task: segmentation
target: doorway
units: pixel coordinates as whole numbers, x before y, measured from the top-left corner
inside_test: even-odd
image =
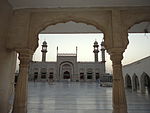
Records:
[[[70,79],[70,72],[66,71],[63,73],[63,79]]]

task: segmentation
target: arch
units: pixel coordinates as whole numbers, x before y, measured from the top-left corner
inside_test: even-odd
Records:
[[[72,21],[76,23],[83,23],[89,25],[93,25],[91,26],[97,27],[95,28],[103,32],[104,34],[105,32],[103,31],[105,31],[104,27],[101,25],[99,25],[99,23],[95,21],[89,19],[77,17],[72,16],[71,18],[70,16],[66,17],[68,16],[61,18],[55,18],[55,20],[51,21],[53,20],[47,21],[45,22],[38,26],[40,27],[37,28],[37,32],[36,30],[37,34],[38,34],[43,30],[49,26],[58,24],[59,23],[66,23]]]
[[[87,79],[93,79],[93,69],[92,68],[88,68],[87,71]]]
[[[132,77],[133,89],[135,91],[139,90],[139,81],[138,77],[134,72],[134,75]]]
[[[132,87],[132,83],[131,78],[129,74],[126,74],[125,79],[125,84],[126,88],[127,88],[131,89]]]
[[[71,77],[70,76],[70,72],[69,71],[65,71],[63,74],[63,79],[70,79]]]
[[[80,18],[68,17],[69,18],[66,17],[62,18],[58,18],[57,20],[57,18],[53,21],[51,20],[50,22],[50,20],[45,22],[38,26],[36,26],[36,28],[34,32],[32,32],[36,34],[30,38],[32,38],[32,37],[36,39],[33,39],[34,41],[37,40],[38,41],[39,40],[38,35],[38,33],[39,35],[41,31],[45,29],[49,26],[54,25],[61,23],[66,23],[72,21],[78,24],[79,23],[83,23],[87,25],[91,25],[95,27],[96,27],[96,29],[100,30],[104,34],[104,38],[104,40],[106,36],[105,35],[107,33],[103,32],[105,31],[103,26],[99,27],[100,25],[96,22],[92,21],[89,19],[82,18],[78,19]],[[28,42],[31,43],[32,43],[32,41]],[[32,47],[32,44],[31,45]]]
[[[130,25],[128,26],[128,30],[134,26],[134,25],[139,24],[143,22],[150,22],[150,19],[144,19],[140,20],[138,22],[138,20],[134,22]],[[143,31],[144,33],[144,28]]]
[[[143,74],[141,76],[141,91],[142,93],[146,93],[150,94],[150,77],[147,73],[143,72]]]
[[[95,11],[98,13],[93,12],[93,9],[92,11],[82,10],[82,12],[80,11],[72,11],[73,9],[69,10],[71,11],[64,12],[60,10],[61,11],[50,12],[46,12],[40,13],[38,12],[32,15],[30,24],[29,37],[29,45],[32,49],[33,45],[33,41],[34,42],[38,43],[38,35],[42,30],[51,25],[55,25],[59,23],[64,23],[72,21],[78,23],[86,23],[84,24],[95,26],[96,28],[104,33],[104,40],[107,37],[109,37],[109,42],[107,38],[107,43],[109,43],[111,42],[111,38],[110,34],[111,30],[111,20],[110,22],[111,16],[107,14],[111,13],[107,11],[105,12],[99,12]],[[99,15],[96,14],[99,13]],[[36,45],[38,45],[37,43]],[[75,13],[77,14],[74,14]]]
[[[69,77],[67,78],[72,80],[73,78],[74,70],[74,66],[72,62],[68,61],[63,61],[65,62],[61,62],[59,66],[59,76],[60,80],[67,79],[65,78],[64,77],[65,73],[67,76]],[[69,72],[69,74],[66,73]],[[68,75],[69,75],[70,76],[68,76]]]
[[[123,12],[122,17],[124,22],[123,23],[125,27],[126,31],[128,31],[128,29],[129,29],[136,24],[138,24],[142,22],[147,22],[145,21],[150,22],[150,13],[149,12],[150,8],[148,7],[144,7],[146,8],[141,8],[139,12],[136,8],[133,10],[127,10]]]

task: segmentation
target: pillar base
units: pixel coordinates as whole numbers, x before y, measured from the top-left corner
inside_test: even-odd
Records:
[[[125,106],[117,106],[113,107],[113,112],[111,113],[129,113],[127,111],[127,107]]]
[[[25,106],[15,106],[12,112],[13,113],[27,113],[27,107]]]

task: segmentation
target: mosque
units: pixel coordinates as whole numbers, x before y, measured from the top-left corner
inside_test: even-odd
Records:
[[[113,81],[112,92],[112,113],[129,113],[127,109],[134,110],[131,108],[136,108],[131,104],[127,105],[128,101],[126,97],[124,85],[124,78],[126,78],[127,88],[132,85],[133,89],[139,89],[142,85],[149,86],[149,82],[146,81],[150,73],[143,68],[148,68],[149,65],[144,66],[142,63],[136,62],[140,65],[134,65],[134,67],[138,66],[142,68],[132,68],[137,71],[141,69],[143,73],[129,71],[131,65],[125,66],[123,71],[122,64],[123,54],[128,47],[129,42],[128,37],[128,33],[145,33],[145,34],[150,32],[149,26],[150,20],[150,0],[116,0],[114,3],[114,0],[46,0],[4,0],[0,0],[0,69],[0,113],[7,113],[11,110],[11,106],[13,106],[12,113],[27,113],[28,109],[28,91],[29,65],[32,59],[32,55],[33,55],[38,46],[38,36],[41,32],[48,33],[104,33],[104,45],[106,50],[110,56],[110,60],[112,61]],[[59,53],[57,56],[57,62],[52,63],[53,66],[46,68],[48,62],[41,62],[41,64],[46,66],[41,69],[37,66],[38,71],[39,79],[42,72],[42,77],[49,76],[50,72],[52,72],[50,77],[54,79],[64,79],[68,78],[76,80],[80,79],[80,74],[87,75],[94,78],[96,72],[100,74],[105,72],[103,68],[102,68],[105,64],[102,59],[102,62],[94,62],[99,68],[93,68],[92,67],[92,63],[85,62],[83,63],[77,62],[75,55],[71,56],[69,55],[63,56]],[[14,81],[15,71],[16,65],[17,53],[20,61],[19,70],[19,75],[15,89],[14,88]],[[70,21],[76,22],[68,27],[65,23],[72,22]],[[141,110],[137,112],[143,113],[140,111],[145,109],[143,105],[138,108]],[[96,107],[87,112],[95,112],[97,105]],[[37,110],[41,109],[41,105],[37,105]],[[49,26],[56,29],[47,30]],[[58,23],[62,25],[62,29],[58,26],[57,28]],[[98,112],[105,112],[98,109]],[[14,102],[10,100],[12,100],[14,94]],[[148,60],[143,60],[141,61],[145,62]],[[135,85],[135,83],[139,83],[139,85]],[[32,62],[32,65],[37,63]],[[53,75],[58,75],[58,78]],[[141,83],[139,82],[144,80],[145,81]],[[91,106],[95,105],[94,102]],[[79,25],[81,27],[75,27]],[[44,51],[44,45],[42,50]],[[45,75],[43,71],[47,73]],[[136,74],[138,76],[132,76]],[[138,80],[134,79],[138,77]],[[46,53],[41,52],[46,55]],[[84,67],[85,63],[87,65]],[[137,88],[133,86],[138,86]],[[102,107],[103,111],[105,109]],[[95,70],[99,69],[99,71]]]
[[[50,62],[46,61],[47,46],[48,46],[46,41],[44,41],[42,45],[42,51],[41,49],[42,55],[42,61],[33,61],[30,63],[29,74],[29,80],[43,81],[47,80],[54,81],[76,81],[94,81],[104,75],[106,75],[105,70],[105,52],[104,43],[102,40],[101,47],[101,51],[102,61],[99,61],[98,58],[99,49],[99,45],[97,41],[95,41],[93,47],[94,47],[93,54],[94,52],[95,61],[93,62],[81,62],[77,61],[77,46],[76,49],[76,53],[58,53],[58,46],[57,49],[57,61],[55,62]]]

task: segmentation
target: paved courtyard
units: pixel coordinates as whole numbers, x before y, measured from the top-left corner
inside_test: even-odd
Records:
[[[28,113],[112,113],[112,88],[110,87],[98,87],[100,86],[95,83],[91,83],[69,82],[56,82],[49,84],[46,82],[29,82],[28,101]],[[128,106],[128,113],[150,113],[150,95],[143,95],[129,91],[126,91]]]

